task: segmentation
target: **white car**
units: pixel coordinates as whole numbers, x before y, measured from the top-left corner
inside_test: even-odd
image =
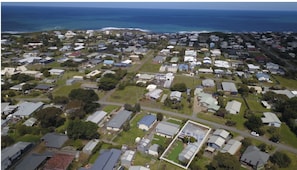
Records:
[[[252,130],[251,135],[258,137],[259,135],[257,132],[253,131]]]

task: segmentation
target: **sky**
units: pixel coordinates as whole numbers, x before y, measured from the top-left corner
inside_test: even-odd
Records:
[[[290,2],[219,2],[199,2],[195,1],[189,2],[168,2],[170,1],[164,2],[156,2],[158,1],[150,2],[136,2],[138,1],[130,2],[105,2],[101,1],[83,2],[74,1],[62,2],[44,2],[40,1],[26,2],[3,2],[2,0],[2,5],[6,5],[29,6],[42,6],[65,7],[90,7],[113,8],[143,8],[166,9],[206,9],[229,10],[266,10],[297,11],[297,2],[292,1]]]

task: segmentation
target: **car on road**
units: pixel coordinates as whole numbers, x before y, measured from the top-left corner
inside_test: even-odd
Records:
[[[251,135],[258,137],[259,135],[257,132],[253,131],[252,130]]]

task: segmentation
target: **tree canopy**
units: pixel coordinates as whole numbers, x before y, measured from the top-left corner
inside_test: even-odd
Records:
[[[231,155],[228,153],[223,153],[219,152],[215,157],[214,155],[213,161],[209,164],[208,169],[211,170],[236,170],[240,169],[240,164],[236,157]]]
[[[175,91],[186,92],[187,88],[186,84],[184,83],[178,83],[174,84],[171,88],[171,91]]]
[[[280,168],[284,168],[288,167],[291,163],[291,159],[290,158],[287,154],[277,151],[270,157],[270,161],[275,164],[277,164]]]
[[[82,89],[78,88],[80,89],[74,89],[70,92],[69,97],[72,100],[80,100],[86,103],[95,101],[99,100],[99,99],[98,95],[93,91],[95,90],[88,90]]]
[[[91,140],[89,139],[99,138],[99,134],[97,131],[98,127],[97,124],[96,124],[92,122],[87,122],[76,119],[77,120],[70,121],[68,126],[67,129],[67,135],[72,139],[86,139]]]
[[[61,125],[65,122],[65,118],[63,118],[61,117],[62,111],[61,109],[54,107],[50,107],[43,109],[37,112],[36,115],[38,119],[40,122],[41,127],[46,128],[53,127],[57,127]]]

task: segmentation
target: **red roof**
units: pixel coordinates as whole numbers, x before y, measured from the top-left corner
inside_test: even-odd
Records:
[[[71,163],[74,158],[74,156],[65,154],[55,154],[54,156],[47,161],[44,167],[44,170],[66,170]]]

